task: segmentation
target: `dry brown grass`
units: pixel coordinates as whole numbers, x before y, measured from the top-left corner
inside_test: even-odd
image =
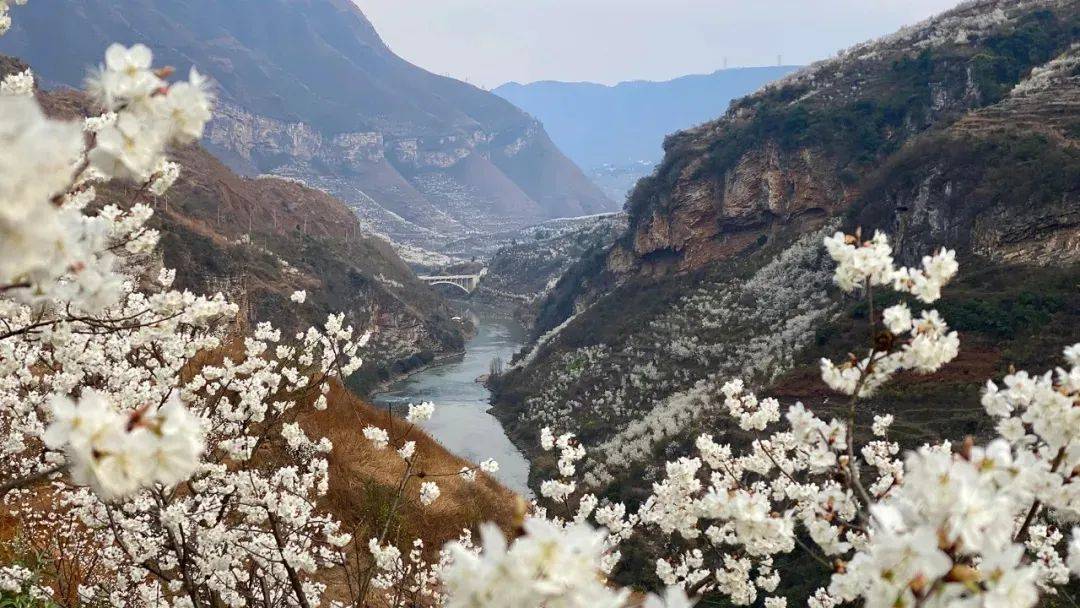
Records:
[[[494,522],[508,535],[517,535],[525,509],[524,501],[490,476],[478,471],[475,482],[467,482],[456,474],[463,468],[477,465],[454,455],[419,428],[376,408],[351,393],[337,380],[331,380],[326,410],[318,411],[313,406],[317,392],[299,398],[292,414],[267,429],[264,447],[255,458],[265,464],[289,460],[280,431],[281,423],[297,420],[310,438],[326,437],[333,442],[333,450],[328,456],[330,481],[327,495],[321,501],[320,506],[342,523],[342,528],[353,535],[355,541],[347,548],[350,575],[340,567],[324,571],[316,578],[327,585],[325,600],[353,601],[353,594],[366,578],[370,564],[367,541],[385,534],[385,542],[394,544],[406,555],[411,548],[413,539],[423,540],[426,560],[437,561],[439,549],[448,542],[457,539],[465,528],[474,531],[484,522]],[[398,501],[398,488],[408,465],[393,451],[408,441],[416,441],[415,468]],[[391,437],[391,448],[378,451],[361,433],[367,425],[375,425],[387,430]],[[431,506],[422,506],[419,500],[420,485],[425,481],[435,481],[442,492]],[[388,603],[373,589],[362,605],[371,608],[381,608]]]
[[[464,529],[475,531],[481,523],[494,522],[508,535],[519,530],[525,504],[517,495],[486,474],[478,471],[475,482],[467,482],[456,475],[462,468],[476,465],[454,455],[419,428],[376,408],[351,393],[338,380],[332,380],[327,398],[327,408],[320,412],[312,406],[317,394],[308,395],[298,401],[295,418],[310,438],[326,437],[334,443],[328,458],[330,481],[328,492],[320,506],[341,522],[344,530],[353,534],[354,542],[349,548],[350,576],[341,568],[324,571],[317,578],[327,585],[326,600],[351,601],[356,590],[366,578],[371,563],[366,541],[382,536],[386,530],[385,542],[393,544],[407,554],[414,538],[424,541],[426,560],[437,561],[439,549],[448,542],[458,538]],[[407,441],[416,441],[415,465],[412,475],[398,499],[398,490],[408,465],[393,451]],[[266,431],[270,436],[265,451],[257,457],[273,461],[284,457],[284,443],[280,438],[280,424]],[[361,433],[367,425],[375,425],[387,430],[391,437],[391,447],[378,451]],[[436,481],[442,493],[433,504],[425,507],[419,503],[420,484],[426,481]],[[373,608],[390,605],[373,589],[362,605]]]
[[[334,446],[329,456],[330,487],[321,505],[349,529],[368,532],[373,524],[381,528],[407,465],[393,450],[409,441],[416,441],[416,465],[392,527],[395,533],[390,538],[421,538],[426,546],[436,548],[458,537],[465,527],[474,530],[483,522],[495,522],[508,534],[518,528],[523,510],[523,500],[486,473],[478,471],[475,482],[464,481],[457,474],[462,468],[476,465],[453,454],[420,428],[375,407],[353,394],[339,380],[330,380],[326,410],[318,411],[313,405],[318,393],[312,391],[302,397],[284,419],[264,430],[267,435],[267,451],[259,457],[283,462],[288,459],[280,435],[280,423],[297,421],[311,438],[328,437]],[[219,364],[225,356],[239,361],[243,356],[242,335],[248,331],[243,319],[238,319],[230,340],[216,352],[198,354],[180,375],[187,381],[199,367]],[[361,433],[369,424],[386,429],[391,437],[391,449],[378,451]],[[419,504],[419,487],[423,481],[435,481],[442,492],[435,504],[425,507]]]
[[[62,513],[55,488],[46,482],[15,496],[9,496],[0,510],[0,565],[17,564],[28,568],[39,576],[42,584],[52,588],[55,600],[62,606],[79,606],[78,590],[93,573],[107,575],[102,566],[102,557],[99,553],[86,551],[83,544],[88,537],[86,528],[75,519]]]
[[[378,514],[378,523],[382,523],[407,465],[393,452],[376,450],[362,434],[362,429],[369,425],[377,425],[389,431],[395,447],[411,439],[417,443],[416,471],[406,487],[399,512],[392,523],[392,537],[402,539],[421,538],[427,547],[437,547],[458,537],[463,528],[475,529],[481,522],[495,522],[508,532],[516,528],[520,517],[520,498],[484,472],[478,472],[476,482],[467,482],[455,474],[463,468],[476,465],[454,455],[420,429],[373,407],[350,393],[339,382],[333,381],[326,410],[318,411],[305,406],[298,420],[309,436],[326,436],[333,442],[334,448],[330,456],[330,489],[325,501],[326,508],[349,527],[369,531],[373,514]],[[419,486],[424,481],[436,481],[442,493],[434,504],[426,507],[419,504]]]

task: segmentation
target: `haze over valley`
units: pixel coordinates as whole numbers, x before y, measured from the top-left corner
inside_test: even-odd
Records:
[[[649,174],[662,157],[664,138],[668,135],[703,123],[725,112],[730,102],[796,70],[796,66],[723,69],[710,74],[685,76],[665,82],[629,81],[610,86],[593,83],[543,81],[526,84],[512,82],[497,87],[492,91],[539,119],[545,126],[555,142],[611,198],[622,202],[638,179]]]

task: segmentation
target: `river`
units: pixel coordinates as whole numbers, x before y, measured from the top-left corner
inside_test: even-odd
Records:
[[[394,383],[374,397],[375,404],[383,408],[390,406],[402,416],[406,410],[406,404],[432,401],[436,407],[434,416],[421,427],[450,451],[473,462],[494,458],[501,466],[494,476],[507,487],[527,497],[531,496],[528,486],[529,462],[511,442],[496,418],[489,414],[491,393],[477,378],[489,373],[492,360],[497,357],[507,363],[523,343],[523,330],[510,319],[478,318],[476,335],[467,343],[464,356],[436,363],[408,377]]]

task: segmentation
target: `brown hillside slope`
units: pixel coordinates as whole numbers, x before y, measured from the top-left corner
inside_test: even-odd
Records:
[[[377,513],[393,493],[405,470],[405,462],[388,450],[377,451],[360,431],[368,425],[380,426],[391,434],[391,447],[395,449],[410,440],[417,443],[417,473],[405,489],[401,513],[392,526],[391,538],[405,539],[422,538],[428,547],[440,547],[446,542],[457,538],[464,528],[474,529],[482,522],[495,521],[507,530],[512,528],[518,516],[518,500],[515,494],[484,473],[478,472],[476,482],[468,482],[457,476],[461,468],[477,466],[454,455],[419,428],[376,408],[352,395],[336,382],[328,396],[328,408],[322,412],[307,407],[297,420],[310,436],[325,436],[335,444],[330,457],[330,490],[326,502],[327,508],[349,527],[361,527],[371,536],[373,531],[367,530],[370,514]],[[425,508],[419,504],[419,486],[424,481],[433,481],[439,485],[441,494],[434,504]]]

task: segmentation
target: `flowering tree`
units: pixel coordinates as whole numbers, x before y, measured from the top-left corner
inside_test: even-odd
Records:
[[[0,495],[31,530],[37,525],[64,545],[65,559],[78,560],[79,586],[56,593],[70,603],[106,602],[116,606],[318,605],[323,586],[312,577],[319,567],[338,565],[350,537],[315,505],[327,489],[327,440],[308,438],[294,421],[297,403],[325,407],[329,382],[357,370],[366,335],[360,338],[336,316],[285,343],[276,329],[260,323],[248,337],[232,333],[238,308],[220,295],[205,297],[170,289],[175,272],[155,266],[150,255],[159,235],[146,225],[153,213],[149,204],[176,180],[180,167],[164,158],[167,145],[198,140],[209,117],[211,100],[205,81],[194,69],[186,81],[168,83],[171,70],[152,68],[149,48],[113,46],[88,80],[89,93],[104,113],[79,122],[47,118],[35,100],[32,73],[10,75],[0,86],[0,320],[0,454]],[[130,181],[138,186],[130,201],[97,203],[95,185],[111,180]],[[5,567],[2,590],[13,591],[30,584],[27,568]],[[40,517],[43,494],[51,511]]]
[[[379,452],[386,451],[385,458],[398,458],[404,465],[386,513],[374,528],[376,535],[369,538],[367,546],[372,565],[359,574],[357,599],[362,600],[370,596],[369,590],[383,597],[394,606],[409,605],[442,605],[446,600],[445,590],[440,580],[440,572],[450,561],[450,553],[445,549],[439,553],[437,559],[431,559],[421,539],[413,539],[407,555],[403,556],[400,548],[390,541],[392,521],[400,511],[411,482],[420,481],[416,499],[423,508],[435,503],[441,495],[440,480],[448,478],[459,478],[470,484],[476,481],[479,472],[491,474],[498,471],[499,465],[494,459],[487,459],[477,465],[449,471],[432,470],[425,466],[415,439],[411,438],[418,425],[431,419],[435,411],[434,403],[427,402],[419,404],[410,404],[405,419],[407,425],[400,436],[393,437],[391,430],[372,425],[366,426],[361,433]],[[473,551],[471,530],[463,530],[457,543]]]
[[[175,273],[162,268],[153,278],[146,263],[159,235],[145,226],[153,211],[141,200],[125,208],[109,203],[88,214],[96,196],[93,184],[115,178],[140,180],[146,192],[165,191],[175,177],[175,167],[163,159],[164,146],[198,138],[209,115],[209,98],[196,71],[190,81],[168,85],[150,70],[148,49],[110,47],[106,64],[90,81],[108,114],[79,123],[46,118],[33,97],[33,77],[28,71],[5,78],[0,99],[0,169],[5,177],[0,185],[0,238],[5,254],[0,265],[0,319],[0,369],[4,378],[0,397],[8,441],[4,446],[4,466],[11,470],[0,486],[5,492],[63,469],[76,483],[92,486],[102,498],[115,498],[156,483],[172,485],[193,473],[204,447],[201,423],[180,402],[180,370],[197,351],[218,346],[214,325],[237,311],[220,297],[204,298],[168,290]]]
[[[42,585],[30,568],[13,565],[0,568],[0,592],[20,592],[73,605],[105,603],[117,606],[314,606],[323,603],[327,570],[343,573],[347,589],[334,594],[358,605],[382,593],[439,598],[434,570],[417,540],[407,562],[385,540],[408,481],[416,476],[416,443],[402,436],[396,456],[409,463],[389,513],[362,514],[382,531],[368,543],[356,543],[318,504],[328,491],[328,439],[308,436],[295,419],[301,408],[325,409],[331,381],[345,379],[362,364],[358,354],[371,335],[355,336],[339,314],[289,340],[267,323],[249,329],[236,322],[238,308],[219,295],[204,297],[170,288],[176,272],[157,266],[152,255],[159,235],[147,226],[154,201],[178,178],[180,166],[165,159],[166,146],[198,140],[210,115],[211,97],[205,80],[194,69],[187,80],[169,84],[170,69],[154,69],[149,48],[114,45],[107,50],[104,64],[88,77],[88,93],[103,112],[79,122],[47,118],[36,100],[32,72],[9,75],[0,84],[0,317],[0,455],[0,497],[31,535],[47,535],[76,574],[73,584]],[[131,200],[98,202],[95,186],[114,180],[136,184]],[[448,474],[474,480],[478,471],[495,472],[498,464],[489,461]],[[440,497],[436,480],[422,483],[419,502],[428,506]],[[415,424],[430,418],[434,405],[411,406],[408,421]],[[392,438],[373,426],[363,433],[384,448]],[[302,306],[307,294],[298,290],[289,299]]]
[[[0,4],[0,35],[4,35],[10,27],[12,22],[9,13],[9,0],[3,0]],[[14,3],[18,5],[24,5],[27,0],[14,0]]]

